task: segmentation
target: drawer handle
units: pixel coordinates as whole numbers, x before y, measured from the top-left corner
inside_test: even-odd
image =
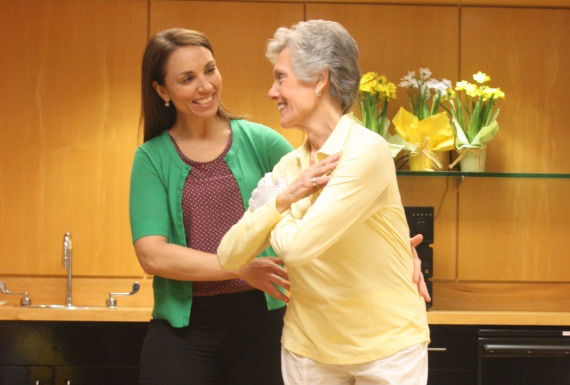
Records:
[[[447,350],[447,348],[443,347],[445,348],[429,348],[428,346],[428,351],[439,352],[446,352]]]

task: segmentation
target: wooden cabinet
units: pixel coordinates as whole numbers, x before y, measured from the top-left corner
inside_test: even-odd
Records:
[[[141,349],[148,323],[134,322],[37,322],[5,321],[0,323],[0,385],[128,385],[136,385],[138,381],[138,368]]]
[[[9,366],[0,364],[0,385],[54,385],[54,368],[49,366]]]
[[[566,197],[570,187],[570,174],[514,173],[492,173],[462,174],[458,172],[420,172],[400,171],[399,182],[404,206],[433,206],[435,212],[434,273],[433,278],[435,299],[433,308],[437,310],[507,310],[530,311],[569,311],[568,293],[570,286],[570,259],[560,257],[568,254],[570,247],[565,240],[570,228],[570,205]],[[456,239],[457,253],[451,257],[438,248],[438,244],[449,242]],[[455,223],[455,227],[444,227],[437,224],[442,221]],[[451,228],[455,229],[455,234],[446,233]],[[451,217],[448,211],[455,211]]]
[[[0,84],[0,115],[3,121],[0,136],[0,242],[3,246],[0,252],[0,275],[62,275],[66,272],[61,266],[62,238],[66,231],[71,232],[74,242],[74,274],[90,276],[141,276],[142,270],[137,263],[130,238],[128,207],[128,193],[131,163],[137,143],[140,91],[140,60],[147,36],[147,5],[145,1],[72,1],[2,0],[0,4],[0,54],[2,58]]]
[[[431,342],[428,348],[429,370],[428,385],[476,385],[477,381],[477,326],[468,326],[430,325],[431,338]]]

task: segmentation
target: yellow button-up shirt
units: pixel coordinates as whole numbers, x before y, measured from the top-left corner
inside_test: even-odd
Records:
[[[358,124],[345,114],[317,154],[319,160],[341,151],[342,156],[327,185],[320,193],[296,202],[283,214],[277,212],[274,199],[254,211],[248,210],[243,217],[224,237],[218,249],[218,256],[221,266],[226,269],[235,269],[246,263],[271,243],[278,256],[284,259],[291,284],[291,298],[286,312],[282,343],[287,350],[322,363],[335,364],[351,364],[368,362],[388,356],[415,344],[429,341],[429,331],[424,301],[412,280],[413,262],[409,240],[409,232],[397,184],[394,163],[387,144],[383,138]],[[300,148],[283,157],[273,170],[273,178],[282,174],[289,184],[309,166],[310,147],[307,140]]]

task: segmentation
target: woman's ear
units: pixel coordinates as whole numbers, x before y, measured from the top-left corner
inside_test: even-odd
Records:
[[[171,99],[166,89],[162,86],[156,81],[153,81],[152,84],[153,87],[157,93],[164,101],[166,103],[170,102]]]
[[[329,79],[329,75],[330,73],[328,69],[325,69],[318,74],[317,77],[315,88],[315,93],[318,95],[322,94],[328,86],[330,81]]]

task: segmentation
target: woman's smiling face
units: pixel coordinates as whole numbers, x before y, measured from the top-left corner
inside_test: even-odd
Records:
[[[156,86],[157,90],[163,99],[171,101],[179,113],[194,116],[198,118],[210,118],[215,115],[218,109],[222,85],[222,79],[211,52],[207,48],[200,46],[188,46],[178,48],[171,54],[165,66],[165,77],[164,86]]]
[[[276,59],[274,66],[274,82],[268,94],[271,99],[276,101],[280,114],[280,122],[283,128],[299,127],[303,127],[315,110],[319,101],[315,93],[315,83],[302,81],[296,75],[293,69],[290,50],[287,48],[280,52]]]

